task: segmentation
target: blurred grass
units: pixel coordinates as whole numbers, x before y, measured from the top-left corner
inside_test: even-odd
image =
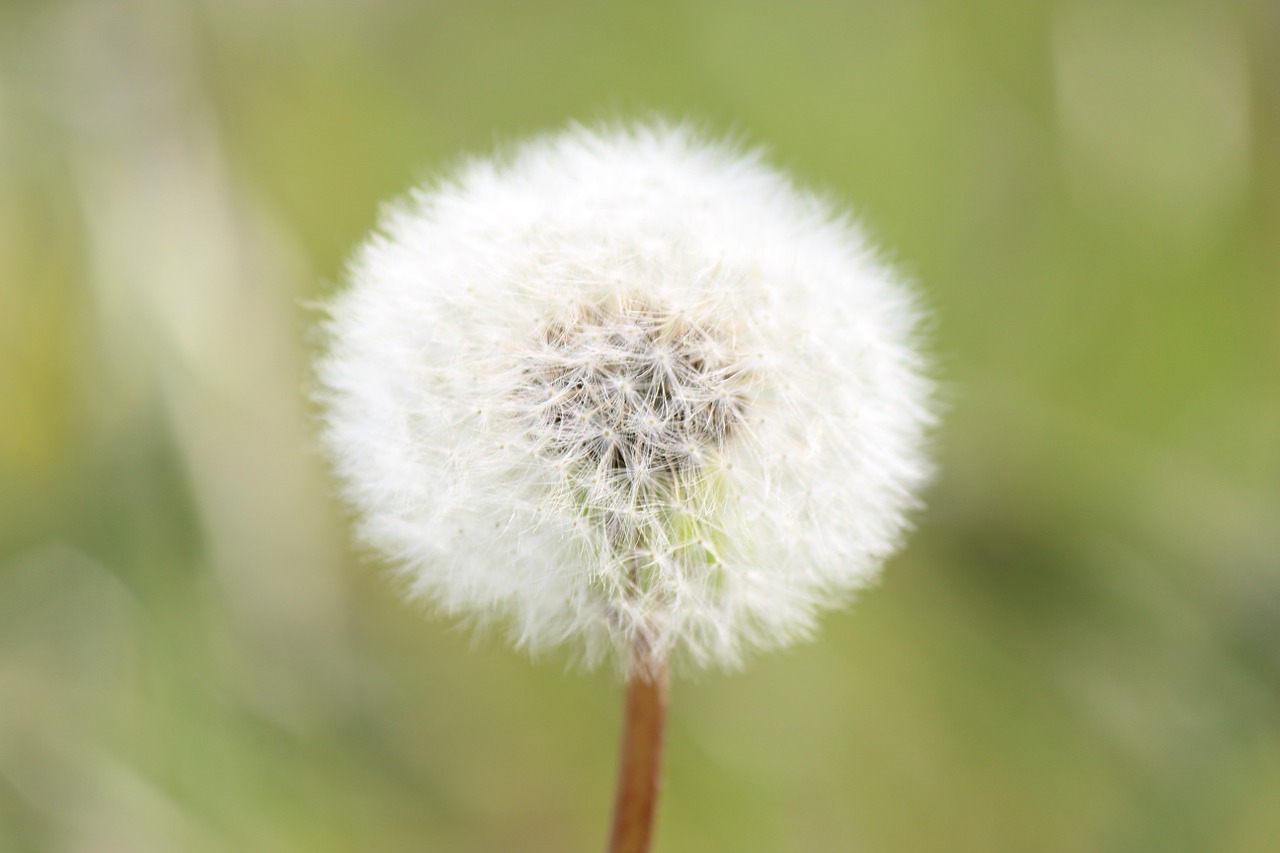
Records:
[[[577,118],[685,113],[770,146],[780,164],[848,199],[920,282],[938,317],[935,343],[953,407],[938,440],[942,474],[910,547],[850,612],[830,616],[817,643],[756,662],[744,674],[676,684],[660,851],[1274,851],[1280,843],[1280,301],[1280,8],[1267,0],[833,3],[659,2],[645,3],[9,1],[0,6],[0,851],[597,850],[607,821],[619,704],[615,685],[469,639],[400,603],[373,565],[354,556],[316,453],[304,393],[312,298],[331,291],[381,201],[467,152]]]

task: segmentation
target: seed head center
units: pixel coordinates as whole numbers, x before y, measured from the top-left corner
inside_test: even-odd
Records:
[[[628,506],[652,498],[654,490],[686,482],[696,475],[708,456],[723,447],[740,430],[753,385],[748,371],[718,327],[640,300],[616,300],[581,305],[541,326],[524,359],[519,404],[536,452],[571,472],[574,480],[597,488],[604,483],[615,506],[625,497]]]

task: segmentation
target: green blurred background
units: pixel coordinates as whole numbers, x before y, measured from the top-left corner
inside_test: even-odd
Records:
[[[937,440],[941,474],[909,547],[850,611],[830,615],[817,642],[675,687],[657,851],[1280,851],[1280,5],[1271,0],[868,2],[525,2],[5,0],[0,5],[0,851],[577,851],[603,846],[621,703],[617,684],[471,637],[400,602],[377,563],[355,552],[314,441],[315,423],[303,391],[314,342],[312,300],[337,288],[345,258],[373,223],[378,203],[467,153],[578,118],[685,114],[769,147],[779,165],[849,201],[921,286],[937,317],[934,343],[951,410]]]

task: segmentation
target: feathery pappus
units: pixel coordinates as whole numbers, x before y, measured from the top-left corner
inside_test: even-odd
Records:
[[[349,285],[328,304],[327,351],[318,367],[326,444],[365,540],[397,565],[412,593],[445,612],[506,629],[516,644],[534,651],[564,644],[586,662],[738,666],[748,652],[778,647],[812,632],[816,617],[874,579],[903,536],[930,467],[923,445],[932,419],[932,387],[918,344],[919,313],[911,293],[848,217],[766,164],[760,153],[709,140],[683,124],[572,127],[475,160],[392,205],[349,266]]]

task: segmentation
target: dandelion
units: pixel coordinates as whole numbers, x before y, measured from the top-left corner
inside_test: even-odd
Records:
[[[738,667],[750,652],[775,648],[812,634],[816,617],[870,582],[901,539],[929,468],[922,446],[930,416],[930,388],[916,344],[918,316],[909,291],[876,255],[858,228],[821,198],[797,189],[757,154],[706,140],[685,126],[660,124],[567,131],[528,142],[493,158],[467,161],[452,176],[393,205],[350,266],[350,286],[329,305],[329,350],[319,366],[326,442],[365,540],[397,565],[411,594],[481,626],[498,625],[529,652],[564,645],[590,667],[607,661],[628,679],[628,710],[612,850],[647,850],[669,668]]]

